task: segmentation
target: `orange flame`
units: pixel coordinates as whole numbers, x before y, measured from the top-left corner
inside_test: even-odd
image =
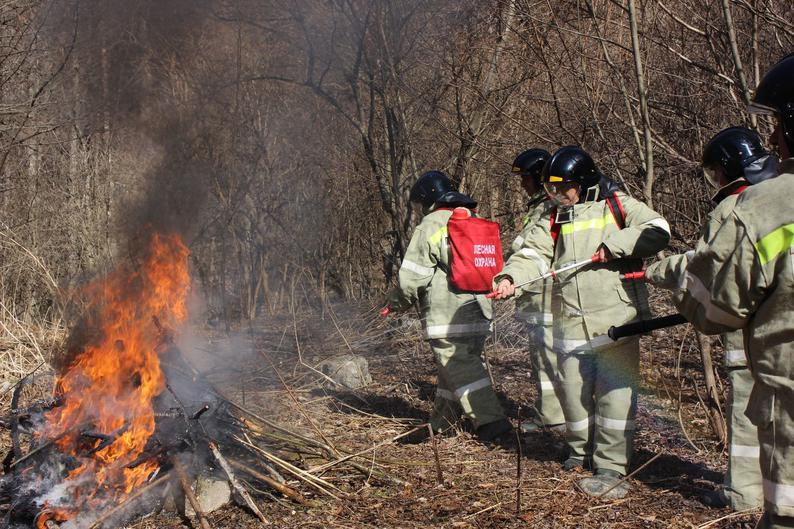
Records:
[[[86,324],[100,334],[85,345],[57,381],[57,393],[63,397],[63,405],[52,410],[46,417],[45,436],[56,440],[61,451],[75,457],[80,464],[66,477],[64,493],[72,497],[55,502],[72,505],[55,505],[60,517],[74,517],[78,509],[99,508],[124,499],[132,490],[144,483],[157,467],[153,461],[127,468],[143,451],[156,426],[152,400],[165,389],[165,381],[157,351],[163,344],[163,333],[180,326],[187,318],[186,300],[189,289],[188,251],[179,237],[154,234],[144,265],[138,270],[120,269],[87,287],[90,316]],[[88,439],[80,434],[87,431],[104,435],[106,446],[96,451],[104,439]]]

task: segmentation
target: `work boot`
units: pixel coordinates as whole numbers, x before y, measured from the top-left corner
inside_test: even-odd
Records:
[[[485,443],[490,443],[495,441],[499,438],[511,433],[513,430],[512,424],[505,418],[482,425],[475,430],[475,434],[479,440]]]
[[[582,479],[578,482],[578,486],[589,496],[601,499],[610,500],[621,499],[626,496],[630,489],[629,485],[626,481],[621,482],[622,478],[621,474],[615,471],[604,469],[599,469],[594,476]]]
[[[554,432],[564,432],[566,427],[565,423],[560,424],[546,425],[536,420],[538,419],[533,419],[531,420],[523,421],[520,425],[521,434],[531,434],[540,431],[548,430]]]
[[[563,470],[568,471],[573,471],[579,469],[584,469],[584,460],[580,458],[570,457],[564,461],[563,466]]]
[[[719,509],[727,507],[729,504],[727,497],[725,495],[723,490],[720,489],[716,490],[711,490],[707,491],[701,496],[701,500],[703,504],[707,506],[712,508]]]

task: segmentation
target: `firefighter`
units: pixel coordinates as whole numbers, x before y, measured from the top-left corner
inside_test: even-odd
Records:
[[[551,269],[592,257],[595,262],[585,267],[558,275],[552,286],[553,348],[557,356],[560,393],[567,427],[566,436],[571,454],[564,464],[566,471],[591,465],[596,475],[581,480],[578,485],[587,495],[621,499],[629,490],[628,484],[620,481],[626,474],[632,449],[639,365],[639,339],[634,337],[613,342],[606,333],[610,326],[639,319],[649,312],[645,285],[639,282],[622,283],[619,274],[642,268],[642,258],[651,256],[666,246],[670,236],[668,223],[649,207],[618,190],[615,183],[601,175],[589,154],[579,147],[567,146],[557,151],[544,166],[542,177],[545,190],[557,207],[541,217],[529,233],[520,251],[512,256],[496,280],[497,299],[523,293],[517,286]]]
[[[754,382],[745,414],[758,429],[764,498],[764,515],[761,526],[767,528],[794,528],[794,367],[794,246],[794,209],[790,198],[794,180],[794,53],[779,61],[766,73],[757,88],[750,108],[752,112],[773,114],[777,123],[769,142],[777,148],[782,160],[777,177],[750,187],[739,196],[733,209],[724,219],[707,223],[703,237],[686,267],[684,281],[674,300],[682,314],[701,332],[712,335],[742,328],[745,348]]]
[[[729,442],[729,455],[728,470],[725,476],[723,491],[706,497],[707,502],[716,507],[730,506],[737,511],[761,507],[763,500],[762,483],[759,460],[759,448],[756,428],[744,414],[753,384],[752,376],[748,368],[741,331],[735,331],[723,334],[722,339],[725,349],[724,360],[730,383],[728,418]],[[754,185],[777,175],[779,159],[764,148],[762,139],[756,132],[744,127],[730,127],[716,134],[705,147],[702,159],[702,165],[708,181],[717,191],[712,198],[716,205],[709,218],[712,223],[721,223],[732,211],[740,194],[750,185]],[[668,257],[649,266],[645,275],[645,280],[662,287],[674,288],[681,282],[688,258],[687,253]]]
[[[434,432],[444,432],[457,423],[461,414],[471,421],[480,440],[490,442],[511,431],[511,426],[495,393],[482,359],[485,341],[492,328],[492,305],[484,294],[474,294],[456,291],[447,281],[450,265],[447,223],[452,214],[451,208],[464,207],[473,212],[476,202],[464,194],[460,193],[446,175],[438,170],[422,174],[410,191],[410,200],[424,215],[413,234],[400,268],[398,286],[389,296],[388,306],[394,310],[405,310],[418,301],[420,308],[425,335],[433,352],[438,371],[438,384],[430,423]],[[418,441],[424,437],[420,434],[412,439]]]
[[[534,432],[546,427],[552,430],[564,430],[564,414],[555,390],[555,382],[557,378],[556,356],[552,351],[552,323],[550,282],[540,282],[527,287],[516,301],[516,318],[526,324],[529,343],[529,352],[533,373],[533,379],[538,397],[535,404],[536,418],[521,423],[521,430],[525,433]],[[544,149],[533,148],[523,152],[516,157],[512,165],[512,173],[520,176],[522,187],[529,198],[527,212],[523,219],[523,228],[510,247],[510,254],[521,251],[525,239],[537,220],[550,209],[550,203],[541,183],[541,173],[546,161],[550,158],[550,153]]]

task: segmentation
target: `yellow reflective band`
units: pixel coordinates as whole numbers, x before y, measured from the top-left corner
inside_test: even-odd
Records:
[[[794,245],[794,223],[779,227],[763,237],[755,243],[755,248],[761,262],[764,265],[773,260],[780,254]]]
[[[530,220],[530,216],[531,215],[527,214],[523,217],[523,226],[526,227]]]
[[[512,168],[512,172],[514,173],[518,173],[521,172],[521,168],[516,166],[513,166]]]
[[[561,224],[561,234],[568,235],[574,232],[588,230],[603,230],[607,225],[615,223],[614,218],[610,212],[602,218],[596,218],[585,221],[576,221],[569,223]]]
[[[556,176],[549,176],[549,182],[562,182],[564,181],[562,177]]]
[[[447,236],[448,231],[446,226],[443,226],[434,233],[429,237],[429,242],[434,245],[439,243],[443,237]]]

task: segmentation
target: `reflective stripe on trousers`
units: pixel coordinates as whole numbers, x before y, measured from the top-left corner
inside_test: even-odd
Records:
[[[619,342],[613,347],[603,349],[594,354],[557,354],[558,361],[560,394],[567,425],[567,439],[572,457],[582,458],[591,457],[595,468],[607,469],[626,474],[632,447],[635,424],[637,385],[639,369],[639,340],[635,339]]]

